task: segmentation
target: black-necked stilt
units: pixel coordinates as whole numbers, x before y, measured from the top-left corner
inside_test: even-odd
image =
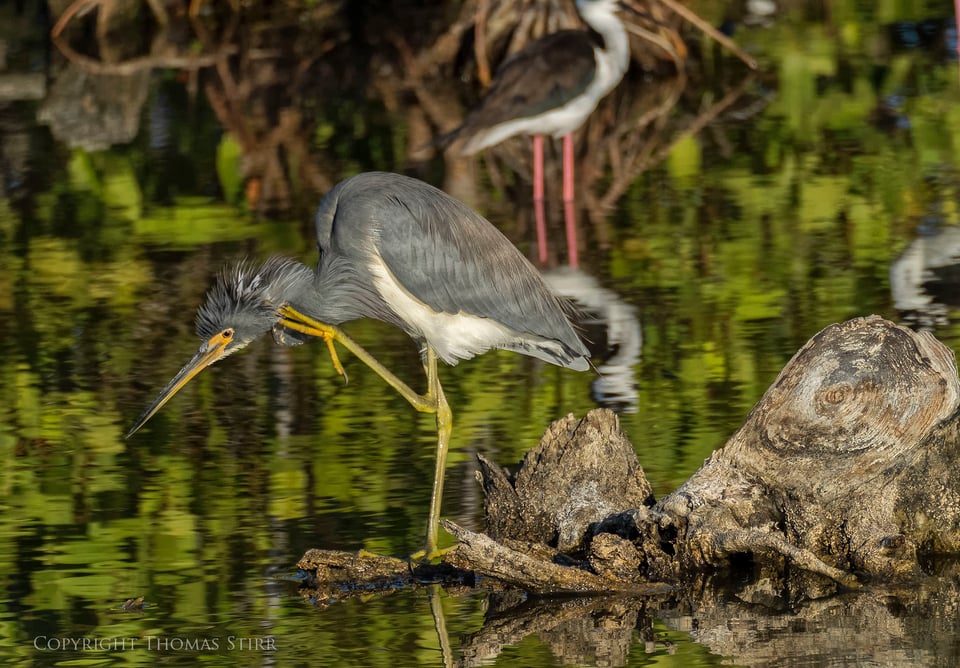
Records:
[[[584,123],[600,101],[620,82],[628,68],[630,59],[629,43],[625,26],[616,13],[621,9],[632,9],[618,0],[576,0],[578,12],[589,30],[564,30],[546,35],[510,57],[501,65],[488,92],[459,128],[448,136],[446,140],[463,139],[459,152],[463,155],[471,155],[517,135],[533,135],[533,183],[535,203],[542,203],[544,195],[543,174],[543,136],[563,137],[563,200],[568,205],[573,201],[574,181],[574,150],[572,133]],[[538,241],[541,262],[546,262],[545,231],[542,216],[538,216]],[[571,265],[576,265],[575,231],[569,229],[573,221],[568,215],[567,231]]]

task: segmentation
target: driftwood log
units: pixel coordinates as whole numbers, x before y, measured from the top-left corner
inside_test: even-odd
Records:
[[[481,457],[478,478],[485,493],[486,535],[443,523],[459,542],[444,558],[444,567],[457,569],[459,585],[470,582],[464,573],[532,593],[573,592],[619,592],[627,596],[662,594],[666,585],[677,590],[704,585],[702,578],[747,571],[763,582],[791,582],[813,598],[871,581],[890,582],[918,576],[936,555],[960,553],[960,436],[957,416],[960,388],[953,353],[928,333],[917,333],[874,316],[829,326],[812,338],[790,361],[732,438],[677,490],[657,501],[615,414],[597,409],[581,419],[569,416],[555,422],[514,474]],[[331,581],[331,569],[319,551],[309,551],[300,568],[317,581]],[[389,579],[426,577],[397,563]],[[351,562],[350,579],[365,568]]]

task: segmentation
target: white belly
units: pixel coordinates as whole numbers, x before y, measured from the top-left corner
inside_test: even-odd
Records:
[[[522,341],[513,331],[492,319],[461,313],[453,314],[435,311],[410,294],[396,279],[380,260],[368,266],[375,278],[374,283],[379,294],[411,329],[428,342],[440,359],[453,366],[461,359],[469,359],[492,348],[508,347]]]

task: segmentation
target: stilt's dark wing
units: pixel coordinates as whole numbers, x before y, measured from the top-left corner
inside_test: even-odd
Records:
[[[514,119],[538,115],[561,106],[584,91],[593,79],[596,66],[594,49],[597,45],[591,33],[583,30],[566,30],[546,35],[506,60],[497,71],[494,84],[484,96],[478,108],[469,115],[463,126],[468,132],[472,128],[488,128]]]

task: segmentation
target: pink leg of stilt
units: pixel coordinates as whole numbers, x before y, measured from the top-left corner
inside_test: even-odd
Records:
[[[579,264],[578,254],[577,235],[576,212],[574,200],[564,202],[565,223],[567,236],[568,248],[568,262],[570,267],[574,268],[578,268]]]
[[[571,267],[577,268],[579,263],[578,256],[578,245],[574,201],[574,147],[572,134],[568,134],[563,137],[563,194],[568,252],[568,262]]]
[[[543,199],[533,201],[535,219],[537,232],[538,258],[540,266],[545,266],[547,262],[546,230],[545,205]]]
[[[546,226],[544,210],[544,175],[543,152],[543,135],[533,135],[533,193],[539,261],[541,265],[545,265],[547,260],[546,233]]]
[[[563,202],[574,201],[574,151],[573,138],[572,134],[565,134],[563,138]]]

